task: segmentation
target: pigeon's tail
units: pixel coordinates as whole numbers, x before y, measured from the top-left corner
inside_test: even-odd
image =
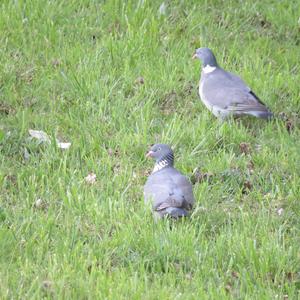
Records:
[[[254,116],[258,118],[260,118],[264,119],[269,120],[273,118],[273,113],[269,111],[249,111],[251,112],[247,112],[247,114]]]
[[[166,207],[165,214],[167,216],[169,216],[173,218],[187,217],[188,216],[188,212],[185,210],[180,208],[172,207],[168,207],[167,209]]]

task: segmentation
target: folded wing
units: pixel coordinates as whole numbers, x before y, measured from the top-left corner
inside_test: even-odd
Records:
[[[245,83],[242,79],[235,75],[231,73],[225,71],[219,68],[219,69],[212,73],[207,75],[203,80],[203,92],[204,100],[210,103],[211,106],[230,112],[236,115],[250,114],[255,116],[269,118],[272,114],[269,110],[265,105]]]

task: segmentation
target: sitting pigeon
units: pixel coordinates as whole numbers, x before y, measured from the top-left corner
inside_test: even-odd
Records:
[[[152,157],[156,161],[152,173],[148,178],[144,188],[145,203],[151,202],[155,217],[160,218],[167,216],[174,218],[176,218],[188,216],[188,212],[192,207],[194,202],[194,198],[191,184],[186,177],[173,167],[174,161],[173,151],[168,145],[162,144],[155,144],[146,155],[148,157]]]
[[[202,62],[202,71],[199,86],[199,93],[202,101],[205,105],[214,115],[223,119],[231,115],[236,116],[251,115],[259,118],[268,119],[272,117],[272,114],[265,105],[245,83],[241,78],[231,73],[224,70],[218,66],[215,56],[209,48],[199,48],[194,55],[193,58],[199,58]]]

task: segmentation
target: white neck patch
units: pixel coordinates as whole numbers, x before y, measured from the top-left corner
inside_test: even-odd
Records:
[[[206,74],[213,72],[216,68],[216,67],[208,65],[206,65],[203,69],[202,67],[202,71]]]
[[[166,160],[161,160],[163,161],[158,161],[160,162],[156,163],[152,172],[152,174],[160,170],[169,165],[168,161]]]

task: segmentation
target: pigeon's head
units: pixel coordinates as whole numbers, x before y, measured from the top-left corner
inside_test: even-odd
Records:
[[[163,160],[167,160],[168,162],[173,163],[174,157],[172,149],[167,145],[165,144],[154,144],[150,149],[146,155],[146,157],[150,157],[154,159],[157,162],[159,162]]]
[[[193,59],[200,59],[203,65],[203,67],[209,66],[213,67],[217,67],[218,65],[215,57],[212,51],[208,48],[198,48],[193,56]]]

